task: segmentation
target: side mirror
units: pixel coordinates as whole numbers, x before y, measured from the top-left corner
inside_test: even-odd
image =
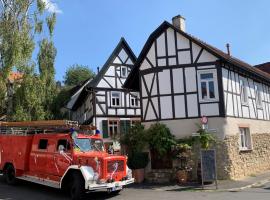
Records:
[[[64,153],[65,147],[63,145],[59,145],[58,150],[60,154]]]

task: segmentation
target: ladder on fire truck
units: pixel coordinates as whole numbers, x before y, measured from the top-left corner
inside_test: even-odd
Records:
[[[97,129],[93,126],[89,125],[79,125],[77,121],[63,120],[41,120],[39,121],[33,121],[13,122],[0,122],[0,134],[10,134],[21,135],[34,134],[61,133],[65,133],[70,132],[71,128],[75,129],[76,130],[93,130]]]

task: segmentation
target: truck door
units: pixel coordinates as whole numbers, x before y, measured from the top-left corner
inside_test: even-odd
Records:
[[[30,158],[30,170],[33,175],[44,175],[46,174],[47,162],[47,157],[48,139],[46,138],[36,138],[35,143],[36,141],[36,145],[33,146]]]
[[[52,171],[54,171],[56,176],[62,177],[65,172],[72,163],[72,154],[70,142],[68,139],[64,138],[62,139],[58,139],[57,144],[55,150],[54,158],[53,163],[54,161],[54,168],[57,169]]]

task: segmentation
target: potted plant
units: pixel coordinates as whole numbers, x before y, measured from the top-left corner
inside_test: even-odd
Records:
[[[132,173],[136,183],[140,183],[144,181],[145,175],[145,170],[144,170],[147,165],[149,161],[148,153],[146,152],[133,152],[129,155],[128,159],[128,163],[127,163],[129,168],[132,169]]]
[[[146,133],[144,129],[144,126],[139,123],[137,123],[130,128],[128,133],[122,135],[120,141],[121,145],[125,146],[128,157],[128,163],[127,163],[129,168],[132,169],[133,175],[135,179],[135,182],[140,183],[144,181],[144,170],[148,163],[149,162],[148,153],[144,151],[147,145],[147,142]]]
[[[205,129],[202,128],[202,126],[198,125],[199,129],[198,129],[197,133],[199,133],[199,136],[197,137],[201,146],[202,149],[208,149],[211,143],[214,143],[216,141],[214,136],[209,132]]]
[[[174,147],[172,152],[173,152],[174,157],[178,162],[176,163],[178,163],[175,169],[176,169],[176,179],[178,183],[183,184],[187,183],[191,176],[192,165],[193,163],[191,158],[192,152],[192,140],[188,138],[189,139],[183,140],[183,139],[178,141],[178,142]]]

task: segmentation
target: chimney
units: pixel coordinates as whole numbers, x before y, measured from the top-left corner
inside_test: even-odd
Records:
[[[100,71],[99,67],[97,67],[97,73],[101,72]]]
[[[230,44],[228,43],[226,45],[227,49],[227,53],[230,57],[231,56],[230,49]]]
[[[185,18],[180,15],[178,15],[172,18],[172,22],[173,26],[179,29],[184,32],[185,32],[186,28],[185,30]]]

